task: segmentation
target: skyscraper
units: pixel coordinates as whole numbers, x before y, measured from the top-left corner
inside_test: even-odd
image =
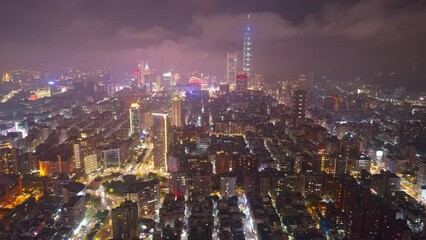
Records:
[[[305,90],[297,90],[293,92],[292,102],[293,112],[292,110],[293,117],[293,127],[295,127],[305,120],[307,103],[306,98],[306,94],[307,94]]]
[[[121,206],[111,210],[112,219],[113,235],[113,239],[132,239],[138,237],[138,207],[136,203],[131,201],[126,201],[121,204]]]
[[[74,162],[76,171],[80,174],[85,173],[87,174],[89,172],[88,170],[90,167],[93,171],[93,166],[88,166],[87,170],[86,168],[86,164],[85,163],[91,161],[89,162],[93,163],[93,156],[97,162],[96,153],[96,146],[95,139],[93,133],[82,133],[81,135],[73,144]]]
[[[226,79],[228,84],[232,84],[236,81],[237,67],[237,52],[227,52],[227,77]]]
[[[142,132],[142,125],[140,109],[140,105],[137,103],[132,103],[129,110],[130,128],[129,135],[137,134]]]
[[[248,15],[247,20],[248,18],[248,22],[245,33],[244,34],[243,53],[243,73],[250,77],[251,72],[252,68],[252,50],[253,52],[252,36],[251,27],[249,22],[250,18],[250,15]]]
[[[177,96],[175,96],[172,100],[172,107],[171,126],[177,127],[180,128],[183,126],[182,119],[182,100]]]
[[[147,85],[147,91],[150,95],[153,91],[153,83],[152,79],[151,72],[147,63],[146,61],[145,66],[143,72],[143,77],[145,85]]]
[[[161,168],[167,170],[167,165],[168,143],[169,125],[168,118],[168,113],[153,113],[153,124],[152,131],[153,135],[154,153],[154,168]]]

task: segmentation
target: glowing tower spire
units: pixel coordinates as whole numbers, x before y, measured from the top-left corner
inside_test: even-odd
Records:
[[[252,65],[252,56],[253,58],[252,51],[253,51],[252,47],[252,35],[250,23],[250,15],[248,15],[247,18],[248,23],[247,24],[246,30],[244,34],[243,53],[243,73],[250,77]]]

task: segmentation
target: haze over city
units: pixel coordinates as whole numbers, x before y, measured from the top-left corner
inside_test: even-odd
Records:
[[[311,72],[329,69],[340,74],[368,74],[372,72],[400,72],[409,71],[414,63],[425,66],[425,28],[420,24],[426,21],[424,1],[304,1],[244,1],[218,1],[200,0],[178,1],[168,0],[156,1],[49,1],[2,1],[0,11],[0,24],[2,32],[0,39],[0,71],[15,68],[44,66],[77,66],[83,64],[93,66],[111,66],[120,71],[131,69],[135,62],[147,60],[158,69],[166,70],[172,68],[181,71],[198,70],[224,76],[223,52],[239,50],[247,14],[251,14],[256,46],[254,63],[258,72],[272,76],[294,77],[301,72]]]
[[[426,2],[419,0],[367,0],[363,1],[299,0],[119,0],[17,0],[0,2],[0,240],[300,240],[304,239],[351,240],[371,239],[384,240],[409,240],[426,239],[426,44]]]

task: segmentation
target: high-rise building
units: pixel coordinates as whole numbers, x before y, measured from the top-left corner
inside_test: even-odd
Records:
[[[420,193],[423,198],[426,196],[426,158],[422,157],[418,157],[420,158],[417,158],[416,165],[417,170],[416,171],[416,180],[417,184],[415,186],[416,191]]]
[[[259,172],[257,173],[249,173],[244,175],[244,189],[245,193],[255,193],[260,195],[261,196],[268,196],[269,192],[270,184],[270,175],[265,172]]]
[[[216,157],[214,164],[215,164],[215,173],[218,174],[227,173],[232,171],[232,156],[225,154],[217,154]]]
[[[350,171],[350,173],[354,175],[358,175],[360,174],[362,170],[369,170],[371,166],[371,158],[363,154],[362,154],[357,157],[351,160]]]
[[[68,199],[64,204],[62,207],[61,212],[61,217],[63,226],[73,228],[77,227],[81,222],[84,218],[86,210],[85,205],[85,197],[80,195],[81,196],[73,196]]]
[[[158,209],[160,201],[160,195],[159,182],[158,178],[153,180],[135,183],[134,185],[137,189],[137,200],[139,208],[139,213],[142,218],[142,216],[151,215],[151,216],[155,215],[155,210]]]
[[[297,90],[293,92],[292,103],[293,112],[292,110],[293,117],[293,127],[295,127],[304,121],[306,115],[307,101],[307,94],[305,90]]]
[[[147,91],[150,95],[153,91],[153,82],[151,74],[151,72],[147,63],[146,61],[145,66],[143,72],[143,76],[144,82],[147,87]]]
[[[252,57],[253,59],[252,52],[253,52],[252,36],[251,27],[249,23],[248,23],[244,34],[243,57],[243,73],[247,75],[248,76],[250,76],[252,68]],[[250,19],[250,15],[248,15],[248,22]]]
[[[227,70],[226,75],[227,73],[226,79],[228,84],[232,84],[236,81],[237,67],[237,52],[227,52]]]
[[[236,194],[236,189],[237,183],[236,185],[237,178],[236,176],[228,174],[223,174],[220,178],[220,194],[222,197],[227,196],[229,197],[237,195]]]
[[[136,202],[128,201],[124,201],[118,208],[112,209],[111,213],[112,217],[113,239],[121,240],[137,238],[138,236],[138,207]]]
[[[96,147],[95,140],[94,136],[90,134],[82,133],[80,137],[73,143],[73,151],[75,168],[78,173],[81,173],[86,172],[85,163],[87,161],[87,157],[95,154],[96,156]]]
[[[6,147],[0,147],[0,173],[5,174],[18,174],[18,166],[17,153],[16,149],[9,147],[4,146]]]
[[[186,173],[178,172],[170,174],[170,178],[169,185],[170,193],[174,194],[176,196],[180,196],[187,197],[188,191],[188,177]]]
[[[192,176],[192,181],[193,185],[192,192],[192,196],[194,199],[211,196],[212,191],[212,175],[209,173],[202,173],[198,172],[198,173]]]
[[[152,129],[154,149],[153,148],[154,162],[154,167],[158,169],[163,169],[167,171],[167,161],[169,133],[169,128],[168,113],[153,113],[153,125]]]
[[[130,128],[129,135],[138,134],[140,134],[142,131],[142,123],[141,118],[140,105],[137,103],[132,103],[129,110]]]
[[[243,92],[247,91],[248,85],[248,76],[246,75],[238,75],[236,78],[236,84],[235,91],[238,92]]]
[[[89,174],[94,172],[98,170],[99,165],[98,162],[98,158],[96,153],[93,153],[93,154],[85,156],[84,159],[84,170],[85,174]]]
[[[312,174],[306,174],[302,175],[301,192],[304,197],[308,196],[312,194],[319,196],[321,196],[322,186],[323,179],[322,181],[323,175],[320,173],[314,173]]]
[[[171,122],[171,126],[173,126],[179,128],[183,127],[182,110],[182,99],[177,96],[175,96],[172,100],[172,111]]]

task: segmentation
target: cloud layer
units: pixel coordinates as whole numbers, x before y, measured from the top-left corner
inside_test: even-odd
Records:
[[[406,69],[414,62],[418,62],[425,67],[426,59],[426,29],[422,25],[426,20],[426,5],[420,1],[373,0],[367,1],[345,1],[345,4],[334,1],[265,1],[261,7],[254,1],[245,1],[247,6],[241,9],[227,1],[194,0],[179,4],[174,1],[162,0],[157,2],[145,1],[128,1],[124,6],[108,1],[42,1],[25,5],[1,3],[0,9],[0,70],[28,66],[36,66],[40,63],[49,64],[75,65],[83,63],[91,65],[109,65],[124,71],[129,70],[141,60],[148,60],[151,66],[164,70],[172,68],[181,71],[201,70],[223,76],[225,69],[225,57],[227,51],[241,51],[243,33],[246,22],[246,14],[250,12],[254,35],[255,70],[266,75],[281,75],[289,77],[301,72],[318,71],[325,68],[340,72],[381,71],[394,71]],[[24,8],[25,16],[17,11]],[[238,0],[234,4],[243,3]],[[97,7],[94,3],[102,4]]]

